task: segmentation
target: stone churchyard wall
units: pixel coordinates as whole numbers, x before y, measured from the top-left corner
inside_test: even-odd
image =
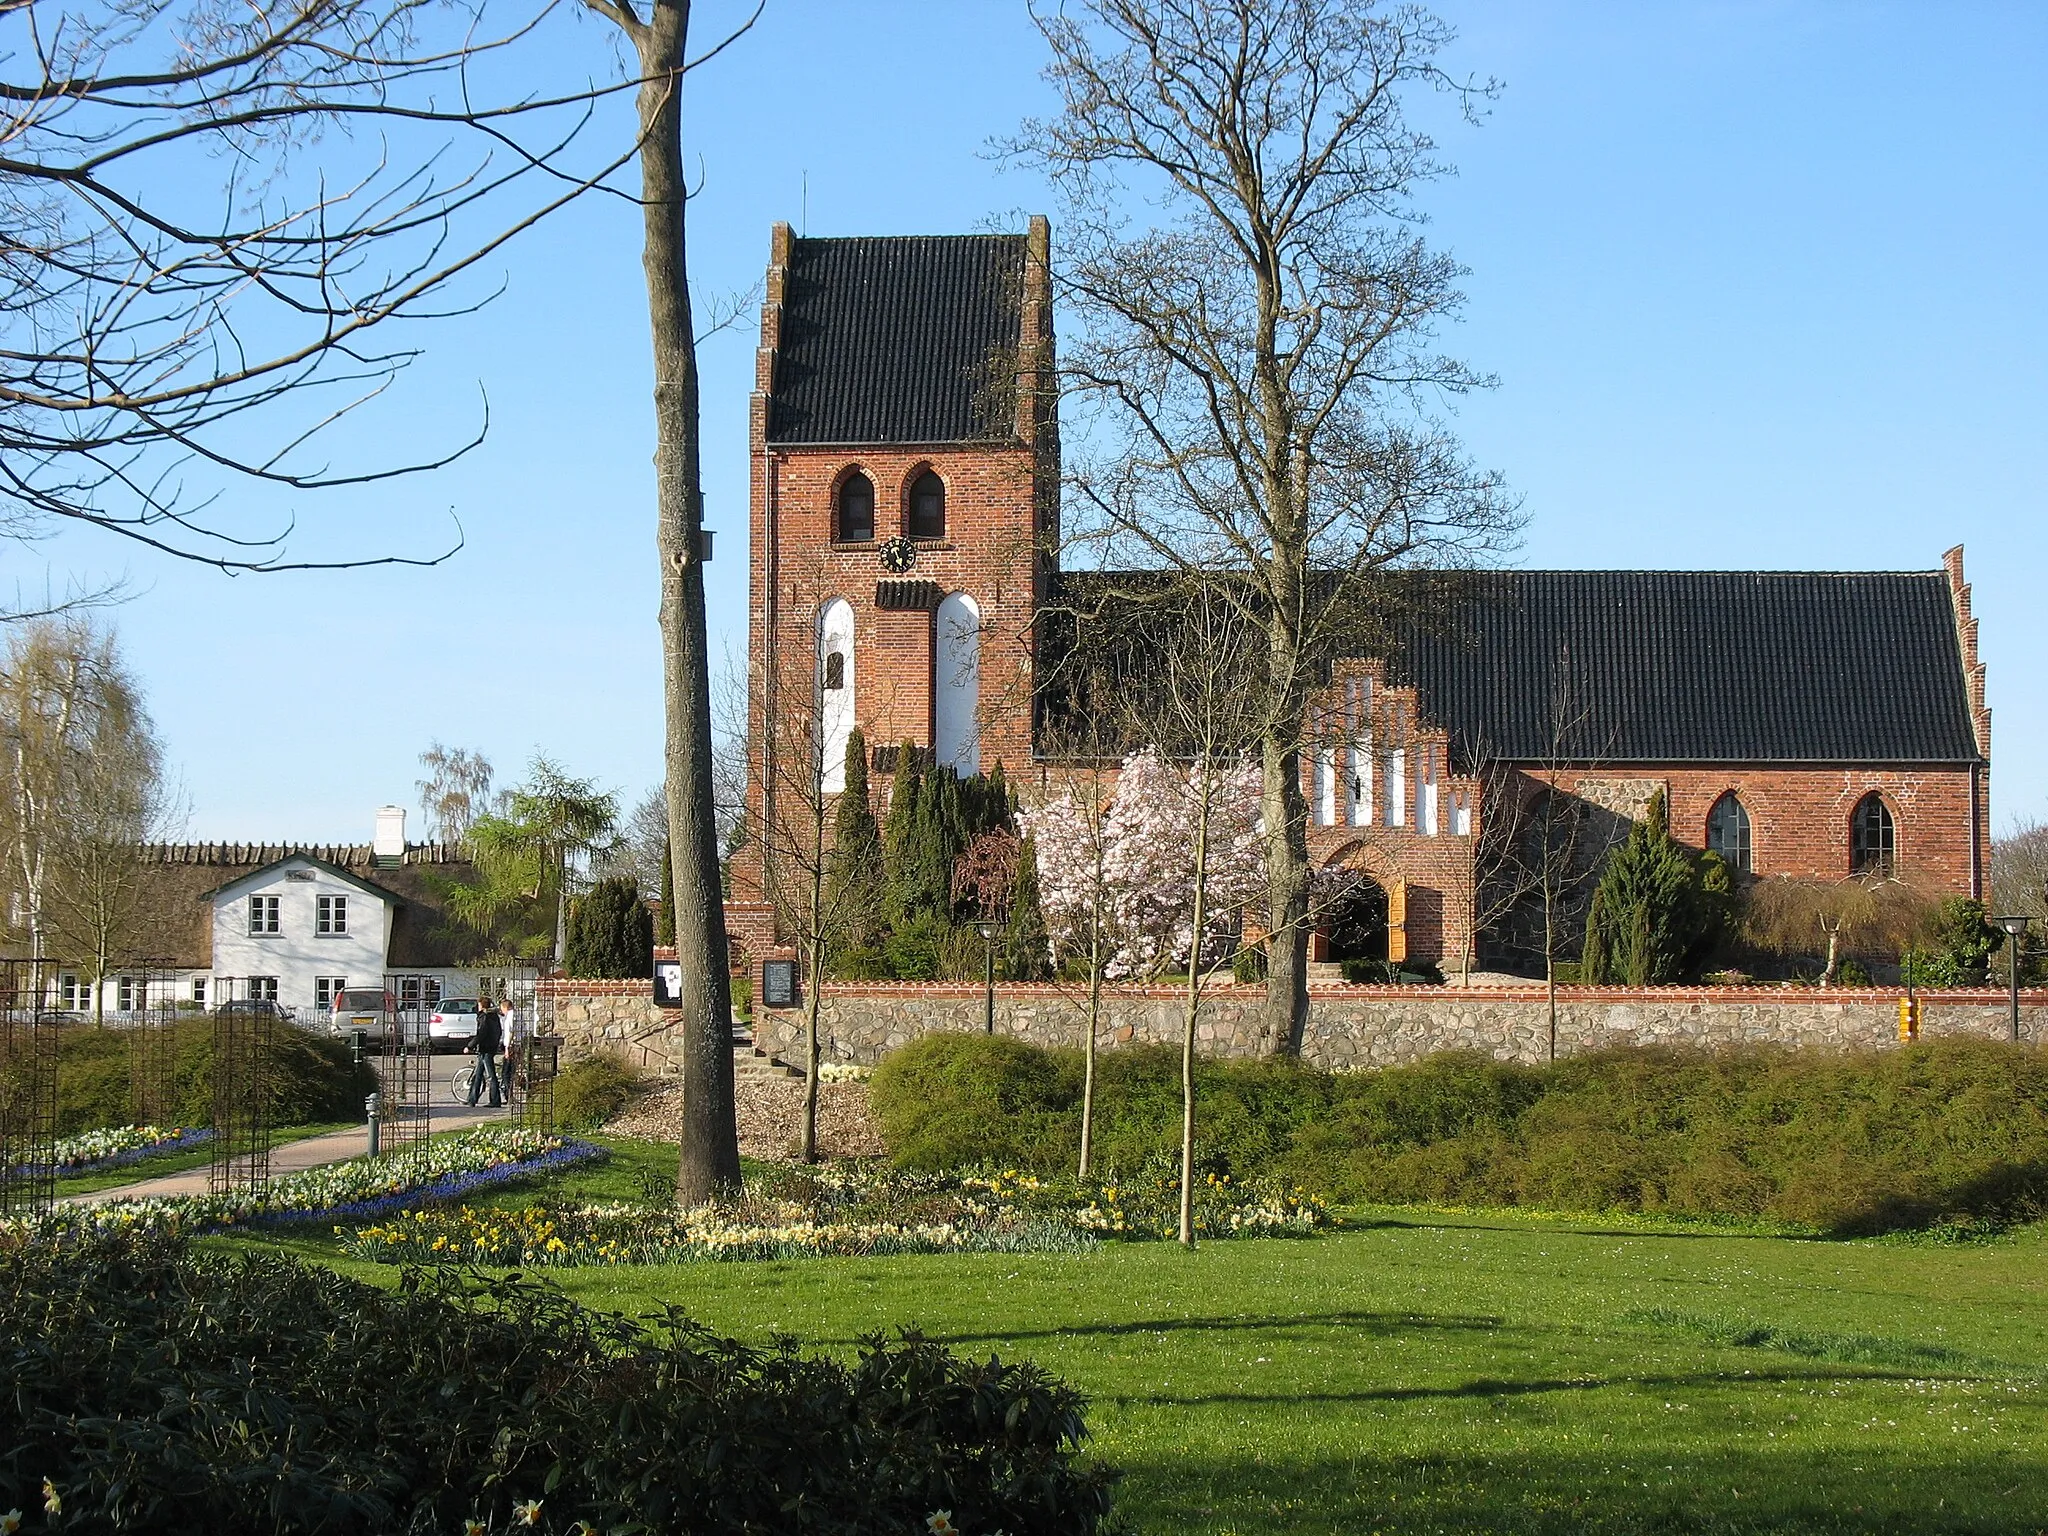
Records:
[[[1845,1049],[1897,1045],[1898,993],[1889,991],[1740,988],[1639,990],[1573,987],[1559,990],[1556,1054],[1562,1056],[1604,1047],[1650,1045],[1720,1046],[1758,1044]],[[1472,1050],[1505,1060],[1540,1063],[1551,1055],[1547,996],[1541,988],[1469,990],[1439,987],[1345,987],[1312,992],[1301,1058],[1310,1065],[1334,1069],[1394,1065],[1448,1050]],[[819,1023],[825,1060],[871,1065],[889,1050],[934,1031],[977,1032],[983,1028],[984,996],[979,986],[935,983],[827,985]],[[1078,1045],[1085,1018],[1085,996],[1050,987],[998,986],[994,1031],[1042,1045]],[[1210,990],[1197,1023],[1197,1048],[1207,1055],[1245,1058],[1271,1053],[1260,1032],[1261,989],[1222,987]],[[1179,1041],[1182,999],[1171,987],[1106,991],[1103,1000],[1102,1044]],[[1922,1040],[1964,1035],[2001,1039],[2011,1036],[2008,998],[1989,990],[1922,994]],[[801,1010],[761,1010],[755,1020],[756,1045],[785,1060],[801,1061],[803,1022]],[[2022,994],[2022,1038],[2048,1041],[2048,990]]]
[[[1557,1056],[1606,1047],[1648,1045],[1722,1046],[1759,1044],[1846,1049],[1897,1045],[1897,991],[1750,987],[1631,989],[1572,987],[1558,990]],[[1472,1050],[1505,1060],[1540,1062],[1551,1056],[1547,997],[1542,988],[1477,989],[1415,986],[1330,988],[1313,991],[1302,1060],[1324,1068],[1371,1067],[1410,1062],[1444,1050]],[[827,1062],[873,1065],[888,1051],[933,1031],[978,1032],[983,1028],[984,990],[964,983],[828,983],[821,1011],[822,1055]],[[646,981],[544,980],[537,991],[569,1058],[606,1051],[650,1076],[681,1071],[670,1042],[677,1015],[654,1006]],[[1042,1045],[1076,1046],[1085,1017],[1085,996],[1058,987],[997,986],[995,1032]],[[1102,1045],[1178,1042],[1183,996],[1171,987],[1107,989],[1103,997]],[[1206,1056],[1251,1057],[1272,1053],[1260,1033],[1260,988],[1223,986],[1209,989],[1197,1026],[1198,1047]],[[2009,998],[1995,989],[1922,993],[1922,1038],[2010,1036]],[[800,1065],[803,1057],[803,1012],[756,1008],[754,1042],[771,1056]],[[2048,1042],[2048,990],[2022,993],[2022,1039]]]
[[[542,979],[535,989],[542,1025],[563,1038],[563,1061],[601,1053],[613,1055],[636,1071],[651,1076],[680,1074],[680,1058],[671,1060],[671,1035],[678,1015],[654,1004],[650,980],[618,980]]]

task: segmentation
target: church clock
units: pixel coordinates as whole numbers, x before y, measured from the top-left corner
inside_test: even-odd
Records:
[[[912,569],[916,561],[916,549],[909,539],[899,535],[889,538],[881,543],[877,551],[879,563],[883,570],[891,575],[902,576]]]

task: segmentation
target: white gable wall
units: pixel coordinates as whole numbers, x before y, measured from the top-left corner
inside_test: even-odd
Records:
[[[316,977],[342,977],[353,986],[382,986],[395,901],[375,895],[306,859],[294,857],[239,882],[214,897],[212,975],[219,978],[278,977],[277,1001],[309,1017],[314,1005]],[[348,932],[340,936],[316,933],[316,897],[340,897],[346,899]],[[249,932],[250,897],[275,895],[279,904],[279,933],[254,935]]]

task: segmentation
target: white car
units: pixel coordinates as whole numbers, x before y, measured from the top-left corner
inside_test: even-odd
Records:
[[[450,997],[439,1000],[429,1016],[428,1027],[430,1048],[468,1048],[474,1040],[477,1031],[478,999],[471,997]]]

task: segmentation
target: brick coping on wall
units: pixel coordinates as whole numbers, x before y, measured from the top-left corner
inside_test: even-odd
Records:
[[[1839,988],[1751,986],[1638,988],[1575,985],[1558,987],[1556,995],[1560,1002],[1673,1002],[1791,1004],[1893,1004],[1904,994],[1900,988]],[[1550,994],[1545,986],[1460,988],[1447,986],[1326,984],[1310,986],[1311,997],[1333,1000],[1471,1001],[1545,1001]],[[832,998],[981,998],[986,990],[982,982],[827,982],[823,994]],[[1920,989],[1915,994],[1921,1001],[1954,1004],[2009,1003],[2011,993],[2005,988]],[[1082,1001],[1086,994],[1079,988],[997,983],[997,999]],[[1186,996],[1183,986],[1104,986],[1103,997],[1180,1001]],[[1239,1001],[1261,997],[1262,987],[1217,984],[1204,987],[1203,999]],[[2023,1007],[2048,1005],[2048,988],[2026,988],[2020,994]]]
[[[1762,985],[1747,986],[1639,988],[1573,985],[1556,989],[1559,1002],[1676,1002],[1810,1005],[1823,1002],[1850,1005],[1892,1004],[1904,994],[1901,988],[1829,988]],[[1310,996],[1332,1000],[1443,1001],[1545,1001],[1550,994],[1544,986],[1459,988],[1449,986],[1324,984],[1310,986]],[[826,982],[823,994],[833,998],[982,998],[985,984],[966,981]],[[652,996],[650,979],[584,979],[552,977],[539,980],[538,991],[549,995]],[[1963,1005],[2010,1003],[2009,988],[1918,989],[1921,1002]],[[1086,993],[1078,989],[1038,984],[997,983],[996,996],[1005,1000],[1082,1000]],[[1104,986],[1104,999],[1184,1000],[1185,988],[1171,985]],[[1219,983],[1203,987],[1204,1000],[1245,1001],[1261,996],[1263,988]],[[2022,989],[2022,1006],[2048,1006],[2048,988]]]

